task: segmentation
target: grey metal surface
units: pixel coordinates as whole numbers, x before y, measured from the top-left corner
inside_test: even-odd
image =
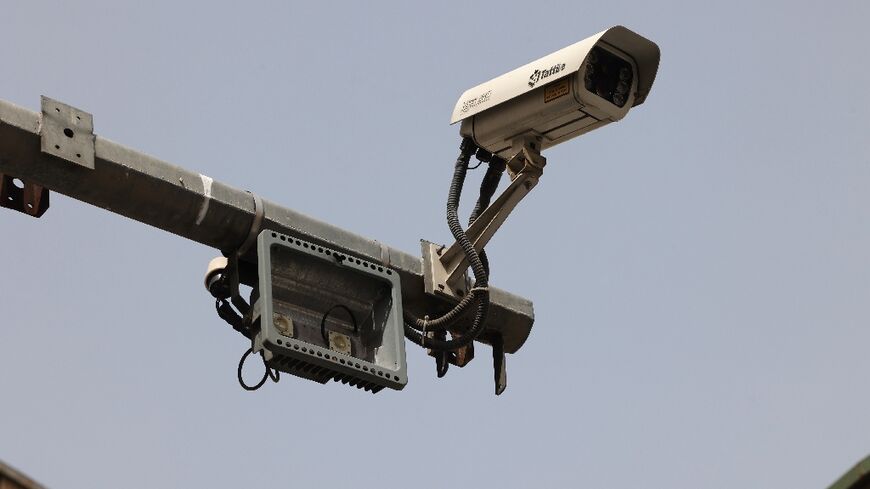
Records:
[[[466,270],[468,266],[467,259],[464,264],[465,266],[460,277],[448,283],[449,272],[440,260],[447,247],[442,244],[433,243],[426,240],[421,240],[421,247],[423,271],[424,291],[429,294],[460,299],[468,292],[470,282]]]
[[[401,390],[407,383],[407,375],[400,280],[397,273],[376,263],[351,257],[331,249],[271,231],[263,231],[257,239],[258,258],[260,330],[252,340],[254,352],[263,350],[268,365],[290,374],[324,383],[330,380],[340,381],[377,393],[383,386]],[[294,332],[289,336],[274,320],[276,314],[294,320]],[[352,320],[342,314],[329,314],[336,306],[341,307],[354,316]],[[337,338],[345,340],[346,344],[338,347],[334,344]]]
[[[41,150],[45,153],[61,158],[70,162],[90,169],[94,169],[95,151],[95,141],[93,119],[91,114],[58,101],[42,96],[41,101],[42,119],[40,128],[41,138]]]
[[[215,181],[204,175],[181,168],[100,137],[95,136],[95,164],[93,170],[66,162],[40,151],[40,114],[0,100],[0,173],[14,176],[57,192],[220,250],[234,250],[246,240],[255,212],[254,203],[249,193]],[[360,258],[389,266],[400,274],[404,307],[416,314],[435,314],[448,310],[452,302],[424,294],[421,259],[283,207],[264,199],[265,216],[263,228],[326,246]],[[492,332],[503,335],[506,353],[514,353],[520,348],[530,333],[534,318],[532,301],[490,286],[491,303],[487,329],[480,338],[485,343]],[[469,327],[467,318],[458,327]],[[253,255],[246,258],[253,264]]]

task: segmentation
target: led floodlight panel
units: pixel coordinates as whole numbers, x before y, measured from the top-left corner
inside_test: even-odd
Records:
[[[253,339],[254,351],[263,351],[268,366],[277,370],[322,383],[334,380],[376,393],[384,387],[400,390],[407,384],[400,282],[397,272],[382,265],[362,260],[328,248],[270,231],[263,231],[258,238],[259,298],[255,307],[255,324],[259,315],[260,330]]]

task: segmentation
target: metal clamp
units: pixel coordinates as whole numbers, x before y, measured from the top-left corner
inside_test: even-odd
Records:
[[[255,208],[250,230],[241,246],[233,252],[223,252],[227,257],[218,257],[212,260],[209,264],[205,278],[205,287],[215,298],[218,315],[233,326],[233,328],[250,338],[250,326],[253,320],[252,315],[252,305],[247,303],[240,295],[239,259],[255,243],[264,219],[264,207],[262,199],[255,194],[249,192],[253,197]],[[238,311],[239,315],[234,311],[227,301],[228,298]],[[240,377],[240,383],[245,386]]]
[[[241,256],[245,254],[256,241],[261,229],[264,218],[264,207],[262,199],[258,195],[248,191],[248,192],[253,198],[255,206],[254,215],[249,232],[245,240],[237,250],[236,255]]]

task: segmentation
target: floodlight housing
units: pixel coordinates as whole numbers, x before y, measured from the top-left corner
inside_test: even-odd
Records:
[[[254,305],[253,324],[260,329],[253,338],[253,352],[262,351],[268,367],[321,383],[336,380],[375,393],[385,387],[400,390],[407,384],[407,378],[400,281],[397,272],[383,265],[363,260],[326,247],[267,230],[258,235],[259,297]]]

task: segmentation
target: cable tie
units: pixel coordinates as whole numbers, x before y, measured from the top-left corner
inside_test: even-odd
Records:
[[[421,340],[421,344],[420,345],[421,347],[425,347],[425,340],[427,337],[427,332],[426,330],[428,326],[429,320],[429,316],[425,314],[423,321]]]

